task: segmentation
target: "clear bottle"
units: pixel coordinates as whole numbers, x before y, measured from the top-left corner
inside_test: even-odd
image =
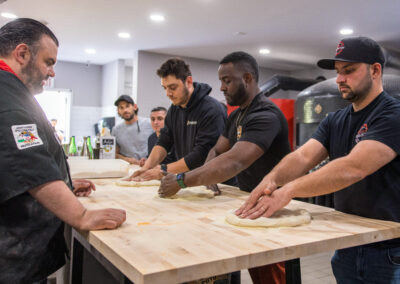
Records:
[[[70,140],[68,152],[68,156],[76,156],[78,155],[77,150],[75,139],[75,136],[72,136]]]
[[[85,137],[87,136],[83,137],[82,147],[80,151],[80,156],[87,157],[88,157],[88,152],[87,137]]]
[[[94,157],[93,149],[91,141],[91,137],[89,136],[88,135],[87,139],[86,143],[87,142],[88,153],[88,157],[89,159],[93,159]]]

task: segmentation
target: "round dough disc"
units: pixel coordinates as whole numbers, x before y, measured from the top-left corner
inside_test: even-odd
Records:
[[[289,227],[296,226],[309,223],[311,222],[311,216],[309,212],[303,209],[291,210],[283,208],[274,213],[271,217],[260,217],[254,220],[250,219],[241,218],[234,214],[234,211],[230,211],[226,216],[225,219],[228,223],[236,226],[249,227]]]
[[[215,196],[213,191],[209,189],[205,186],[196,186],[192,187],[188,187],[183,189],[181,189],[174,195],[166,198],[157,197],[163,199],[184,200],[202,200],[214,198]]]

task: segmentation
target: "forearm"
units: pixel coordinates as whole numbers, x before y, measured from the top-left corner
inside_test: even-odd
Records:
[[[167,155],[167,151],[161,146],[155,145],[152,150],[150,154],[143,167],[145,169],[152,169],[163,161]]]
[[[218,153],[216,147],[214,146],[209,152],[206,159],[205,163],[206,163],[218,156],[221,153]]]
[[[28,191],[36,199],[45,207],[54,214],[60,219],[73,227],[78,229],[82,228],[82,223],[86,210],[63,181],[53,181],[40,186]]]
[[[205,163],[203,166],[191,171],[185,175],[185,183],[187,186],[206,185],[214,184],[225,181],[233,177],[248,167],[249,165],[243,161],[239,159],[230,153],[226,152],[211,160]]]
[[[312,197],[332,193],[349,186],[363,179],[366,175],[357,163],[354,162],[345,158],[339,158],[329,163],[313,173],[306,175],[291,182],[282,188],[283,189],[287,190],[292,198],[297,197]]]
[[[175,174],[189,171],[189,169],[186,164],[183,158],[175,162],[171,163],[167,165],[167,171],[170,173],[175,173]]]
[[[306,174],[319,163],[317,162],[312,162],[304,158],[300,152],[296,151],[285,156],[271,171],[264,179],[273,180],[277,186],[282,186]],[[323,159],[321,157],[321,162]]]

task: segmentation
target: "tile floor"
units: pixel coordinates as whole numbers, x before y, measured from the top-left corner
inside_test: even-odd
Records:
[[[304,257],[300,259],[301,270],[302,284],[336,284],[335,278],[334,278],[331,267],[330,262],[333,252],[328,252]],[[241,284],[252,284],[250,276],[247,270],[241,270]]]

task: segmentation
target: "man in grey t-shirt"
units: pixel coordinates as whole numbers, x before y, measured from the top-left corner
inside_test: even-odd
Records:
[[[153,132],[149,118],[138,117],[138,108],[131,97],[127,95],[121,95],[115,102],[115,106],[117,106],[118,114],[124,121],[113,128],[111,134],[116,137],[117,148],[116,149],[116,158],[124,160],[132,164],[139,164],[141,159],[144,159],[147,155],[147,144],[148,138]]]

